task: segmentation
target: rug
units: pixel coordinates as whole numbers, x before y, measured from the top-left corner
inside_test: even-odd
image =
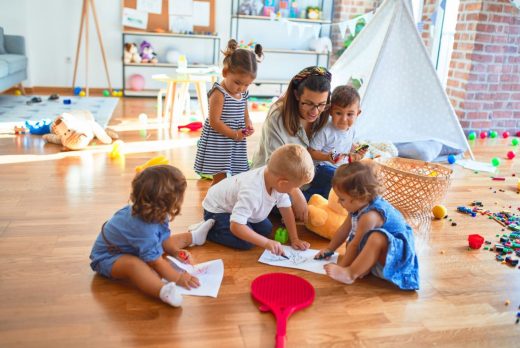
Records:
[[[0,95],[0,123],[5,123],[23,125],[26,120],[33,121],[38,121],[44,119],[50,119],[52,120],[62,113],[74,110],[87,110],[91,112],[97,121],[102,127],[106,127],[120,98],[104,97],[83,97],[69,96],[61,97],[57,100],[49,100],[49,96],[35,96],[37,95],[25,96]],[[33,97],[40,97],[43,102],[27,104]],[[72,102],[68,105],[63,103],[67,98]]]

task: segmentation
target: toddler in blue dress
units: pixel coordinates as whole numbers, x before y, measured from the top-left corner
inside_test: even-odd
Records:
[[[214,220],[209,220],[191,228],[186,232],[170,236],[169,222],[180,213],[185,190],[187,185],[185,177],[179,169],[168,165],[151,166],[135,176],[132,182],[131,204],[119,210],[103,225],[94,245],[90,257],[92,270],[108,278],[127,280],[147,294],[159,298],[166,303],[176,307],[181,306],[182,298],[176,291],[176,284],[189,289],[200,286],[198,278],[173,267],[165,256],[170,255],[184,262],[192,263],[190,252],[182,249],[192,244],[201,245],[205,243],[208,231],[214,225]],[[167,283],[163,283],[162,279],[166,279]]]
[[[324,266],[327,274],[333,279],[350,285],[357,279],[369,273],[386,280],[405,290],[419,290],[419,267],[415,249],[413,232],[400,212],[380,196],[381,188],[372,163],[362,161],[340,166],[335,173],[332,184],[341,205],[347,210],[349,214],[332,239],[326,249],[320,250],[316,258],[325,257],[330,252],[336,250],[346,239],[346,253],[336,264],[328,264]]]

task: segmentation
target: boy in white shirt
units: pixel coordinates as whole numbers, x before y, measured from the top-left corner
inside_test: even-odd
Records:
[[[366,147],[360,149],[356,151],[356,147],[354,143],[355,135],[354,124],[361,113],[360,104],[360,97],[356,89],[347,85],[335,87],[331,97],[331,105],[329,111],[331,118],[327,124],[320,130],[315,135],[310,142],[309,151],[316,165],[316,172],[310,188],[304,193],[308,201],[313,194],[319,194],[327,198],[331,187],[332,178],[337,167],[342,164],[348,163],[362,159],[367,151]]]
[[[288,144],[279,148],[272,153],[267,165],[227,178],[210,188],[202,204],[204,211],[204,220],[215,219],[215,224],[209,232],[207,239],[220,244],[239,249],[250,249],[255,245],[269,250],[276,255],[283,255],[283,249],[280,243],[268,238],[272,231],[272,225],[268,218],[272,208],[276,205],[280,212],[288,231],[292,247],[296,249],[305,250],[311,245],[307,242],[299,239],[288,193],[310,182],[314,175],[314,167],[312,159],[306,149],[300,145]]]

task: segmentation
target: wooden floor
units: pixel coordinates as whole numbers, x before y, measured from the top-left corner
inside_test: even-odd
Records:
[[[0,138],[0,347],[273,347],[276,326],[273,316],[259,311],[250,294],[250,285],[253,279],[264,273],[281,271],[302,276],[312,283],[316,290],[316,299],[311,307],[291,316],[288,327],[288,347],[402,346],[498,346],[519,347],[520,325],[514,325],[520,301],[520,270],[495,262],[493,253],[481,250],[467,251],[467,234],[478,233],[495,243],[502,226],[483,217],[472,218],[455,212],[457,206],[479,200],[493,212],[509,206],[516,211],[520,201],[513,173],[520,174],[518,161],[502,160],[501,174],[507,181],[491,181],[489,174],[477,173],[455,166],[454,181],[445,202],[457,226],[453,227],[448,220],[432,221],[425,219],[415,222],[422,288],[416,292],[402,292],[383,281],[370,276],[347,287],[324,276],[295,270],[276,268],[258,263],[260,248],[242,253],[210,243],[191,250],[199,262],[222,258],[225,266],[224,279],[217,299],[184,296],[183,308],[176,309],[143,295],[129,286],[97,276],[90,270],[88,255],[102,223],[127,202],[130,182],[136,166],[159,154],[165,155],[187,175],[189,182],[182,213],[172,224],[172,231],[179,232],[201,218],[201,202],[208,188],[208,182],[197,180],[192,168],[198,133],[171,133],[156,126],[154,99],[121,99],[111,123],[125,141],[127,154],[123,159],[113,160],[106,155],[111,147],[97,145],[86,151],[61,153],[56,145],[45,145],[40,136],[18,136],[3,134]],[[505,157],[510,139],[478,140],[472,145],[478,160],[487,161],[494,156]],[[317,249],[325,246],[327,242],[300,227],[302,235]],[[138,116],[142,111],[149,115],[148,124],[139,123]],[[259,136],[259,131],[248,144],[251,153]]]

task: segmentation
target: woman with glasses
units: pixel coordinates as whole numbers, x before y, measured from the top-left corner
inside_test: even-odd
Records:
[[[330,89],[331,73],[323,67],[314,66],[305,68],[292,78],[286,91],[270,108],[263,125],[259,146],[253,157],[252,169],[265,165],[273,151],[285,144],[298,144],[308,148],[313,135],[328,122],[328,113],[327,108],[330,101]],[[297,220],[305,220],[307,216],[307,203],[302,191],[310,188],[305,186],[290,193],[294,213]]]

